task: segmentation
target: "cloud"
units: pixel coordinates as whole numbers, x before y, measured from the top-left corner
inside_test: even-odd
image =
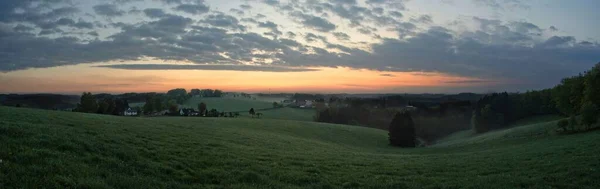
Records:
[[[101,67],[118,69],[135,70],[212,70],[235,71],[250,71],[273,72],[299,72],[318,71],[318,69],[295,67],[271,66],[234,65],[202,65],[198,64],[194,65],[180,65],[158,64],[117,64],[113,65],[109,65],[95,66],[97,67]]]
[[[301,23],[305,26],[309,28],[315,29],[315,30],[323,32],[328,32],[336,29],[336,25],[333,24],[327,20],[320,17],[315,16],[296,12],[293,15],[298,18],[301,19]]]
[[[333,34],[338,40],[347,41],[345,40],[350,40],[350,36],[345,33],[341,32],[334,32]]]
[[[264,66],[292,68],[321,67],[344,67],[392,72],[432,72],[457,76],[493,79],[508,78],[545,86],[558,82],[560,78],[586,70],[600,59],[600,46],[595,39],[580,39],[558,31],[556,27],[531,23],[525,19],[513,20],[503,20],[480,17],[460,17],[469,27],[458,28],[434,22],[430,15],[421,14],[404,7],[406,1],[378,0],[356,1],[349,0],[303,1],[277,1],[271,0],[249,1],[224,8],[216,4],[207,4],[215,1],[181,0],[128,0],[104,1],[108,4],[93,5],[72,3],[67,0],[2,0],[0,4],[0,53],[0,71],[4,72],[25,69],[100,62],[138,60],[147,58],[190,62],[197,65],[239,65],[250,64]],[[510,11],[510,3],[521,2],[510,0],[479,0],[480,6],[498,6]],[[124,10],[138,10],[139,14],[127,14]],[[222,66],[222,69],[247,69]],[[201,69],[218,69],[205,66]]]
[[[166,16],[166,14],[162,9],[156,8],[146,8],[148,9],[144,9],[143,11],[145,15],[151,18],[159,18],[165,16]]]
[[[395,77],[395,75],[391,74],[380,74],[380,76],[389,77]]]
[[[520,0],[471,0],[476,4],[482,6],[486,6],[496,10],[502,10],[521,9],[530,9],[531,7],[522,1]]]
[[[201,3],[197,4],[181,4],[174,8],[176,10],[184,12],[191,14],[197,15],[206,13],[209,11],[209,7]]]
[[[473,79],[469,80],[456,80],[446,81],[442,81],[443,83],[456,84],[468,84],[485,83],[491,83],[496,82],[498,81],[484,80]]]
[[[110,4],[101,4],[93,7],[94,10],[96,14],[109,17],[122,16],[125,12],[121,10],[118,9],[116,5]]]

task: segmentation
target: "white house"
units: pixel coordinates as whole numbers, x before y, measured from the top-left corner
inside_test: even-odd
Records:
[[[124,111],[123,115],[126,116],[137,116],[138,114],[136,110],[129,108],[128,109]]]

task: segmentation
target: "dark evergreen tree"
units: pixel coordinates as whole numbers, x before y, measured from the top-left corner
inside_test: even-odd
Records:
[[[389,127],[389,139],[390,145],[401,147],[416,147],[415,140],[416,142],[415,127],[412,118],[409,112],[400,112],[395,115]]]

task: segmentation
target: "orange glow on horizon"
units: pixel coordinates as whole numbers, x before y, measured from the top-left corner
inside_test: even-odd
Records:
[[[460,77],[440,73],[406,72],[385,72],[341,67],[337,68],[316,68],[320,71],[296,72],[269,72],[247,71],[187,70],[129,70],[93,67],[98,64],[82,64],[78,65],[24,70],[5,73],[0,73],[0,92],[7,93],[35,93],[44,92],[77,94],[84,91],[117,93],[134,92],[165,92],[170,89],[177,88],[184,88],[188,90],[195,88],[202,88],[220,89],[225,91],[248,92],[287,92],[350,93],[404,92],[404,89],[415,87],[431,87],[470,86],[478,84],[463,81],[478,80],[474,78]]]

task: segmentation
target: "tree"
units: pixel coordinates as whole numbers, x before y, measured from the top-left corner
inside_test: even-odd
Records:
[[[149,95],[146,97],[146,101],[143,108],[144,112],[147,114],[154,112],[155,108],[154,102],[155,104],[154,95]]]
[[[591,126],[597,122],[598,111],[598,107],[594,104],[590,102],[586,102],[582,107],[581,112],[582,120],[581,118],[582,124],[586,125],[586,129],[590,129]]]
[[[201,92],[202,97],[213,97],[214,93],[215,92],[211,89],[202,89]]]
[[[201,93],[199,89],[192,89],[190,92],[190,93],[192,96],[201,95]]]
[[[202,116],[206,115],[207,107],[207,106],[204,102],[200,102],[202,103],[198,104],[198,109],[200,113],[200,115],[204,115]]]
[[[115,115],[121,115],[124,111],[128,109],[129,107],[128,101],[125,99],[116,99],[115,101],[114,99],[115,107],[112,114]]]
[[[255,114],[255,111],[252,107],[249,111],[249,113],[253,118]]]
[[[400,112],[395,115],[389,127],[389,141],[391,145],[401,147],[411,147],[411,148],[416,146],[415,142],[416,138],[415,131],[415,127],[411,116],[409,112]]]
[[[84,92],[81,97],[80,99],[80,103],[79,103],[77,108],[78,112],[91,113],[96,113],[98,109],[98,105],[96,100],[92,93],[88,92]]]
[[[584,84],[585,84],[584,96],[584,100],[585,102],[589,102],[597,106],[600,106],[600,63],[597,63],[590,71],[585,74]]]
[[[154,100],[153,107],[154,105],[153,110],[158,112],[159,111],[163,111],[161,110],[165,109],[165,105],[163,103],[162,99],[160,97],[156,96],[153,97]]]
[[[215,89],[213,93],[213,97],[222,97],[223,93],[221,90]]]

